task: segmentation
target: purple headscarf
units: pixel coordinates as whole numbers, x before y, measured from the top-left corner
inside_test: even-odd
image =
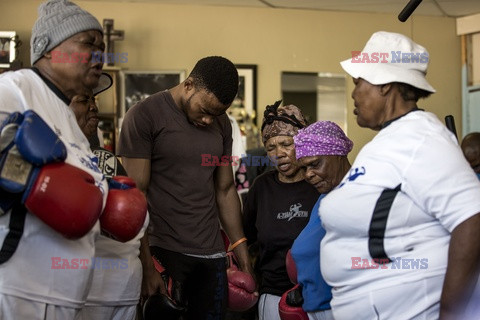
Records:
[[[353,142],[349,139],[338,125],[330,121],[318,121],[303,129],[300,129],[294,139],[297,159],[310,156],[329,155],[338,155],[345,156],[353,149]]]

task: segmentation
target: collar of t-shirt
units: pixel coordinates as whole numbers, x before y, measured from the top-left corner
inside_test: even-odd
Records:
[[[71,100],[64,95],[50,80],[43,76],[40,72],[36,67],[32,67],[31,70],[35,72],[45,83],[60,99],[68,105],[70,105],[71,101]]]
[[[424,110],[417,107],[414,108],[406,113],[396,118],[390,120],[386,122],[382,125],[382,129],[386,127],[392,123],[393,122],[403,117],[412,112],[417,111],[424,111]]]

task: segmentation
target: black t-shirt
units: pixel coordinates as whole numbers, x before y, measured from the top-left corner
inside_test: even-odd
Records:
[[[259,256],[255,266],[261,277],[260,293],[267,293],[280,295],[293,286],[288,277],[286,270],[285,259],[287,251],[291,248],[294,240],[308,223],[312,209],[320,195],[314,187],[303,180],[295,183],[283,183],[278,178],[278,171],[274,170],[265,173],[257,177],[247,196],[243,214],[245,234],[250,244],[258,240],[259,250]]]

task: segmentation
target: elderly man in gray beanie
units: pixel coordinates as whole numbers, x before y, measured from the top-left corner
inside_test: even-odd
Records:
[[[105,178],[99,170],[87,139],[78,126],[74,113],[68,108],[71,98],[79,92],[97,88],[103,64],[91,62],[91,52],[104,50],[102,27],[95,17],[71,2],[64,0],[53,0],[39,6],[39,15],[32,32],[31,56],[33,68],[3,73],[0,77],[0,120],[3,124],[0,136],[0,180],[8,179],[8,174],[15,168],[17,173],[10,176],[27,191],[11,193],[1,183],[0,192],[0,298],[0,319],[75,319],[84,305],[92,277],[91,260],[95,253],[94,242],[99,234],[99,225],[96,221],[106,200],[108,188]],[[31,172],[32,162],[24,148],[30,153],[39,153],[47,159],[54,158],[53,151],[43,145],[49,135],[54,137],[55,146],[60,146],[62,162],[53,165],[57,168],[66,168],[63,175],[46,175],[42,181],[42,190],[51,194],[49,200],[39,201],[38,206],[44,210],[42,216],[27,204],[34,194],[29,187],[38,184],[36,172],[45,173],[52,166],[37,163]],[[65,213],[81,223],[89,212],[76,213],[95,200],[99,203],[90,217],[94,217],[82,234],[66,236],[62,229],[73,224],[64,219]],[[85,55],[87,61],[71,59],[61,62],[52,59],[54,52],[59,52],[64,56]],[[85,199],[80,205],[72,205],[73,196]],[[88,197],[87,186],[97,198]],[[73,208],[60,214],[65,206]],[[60,196],[61,189],[70,191]],[[34,131],[23,130],[29,127]],[[9,137],[6,133],[14,131]]]
[[[51,0],[41,5],[38,10],[39,16],[32,30],[31,45],[31,64],[38,69],[40,74],[48,79],[70,99],[84,88],[94,89],[98,85],[98,81],[102,72],[103,62],[92,62],[92,52],[103,52],[105,47],[103,40],[103,28],[95,17],[68,0]]]

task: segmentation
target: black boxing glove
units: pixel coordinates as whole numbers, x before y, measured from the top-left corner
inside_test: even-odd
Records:
[[[164,267],[153,255],[152,257],[156,270],[160,273],[164,283],[167,294],[157,293],[149,297],[145,303],[143,309],[143,316],[144,320],[155,320],[159,319],[170,320],[178,320],[181,315],[185,313],[186,309],[184,301],[182,284],[178,281],[173,280],[169,275]]]
[[[291,306],[301,307],[303,304],[304,300],[302,294],[302,288],[301,286],[297,284],[294,288],[293,290],[288,291],[286,298],[286,303]]]

